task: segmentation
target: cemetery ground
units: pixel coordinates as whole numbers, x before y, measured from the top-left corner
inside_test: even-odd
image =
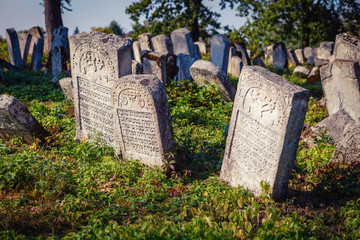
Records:
[[[11,94],[23,102],[33,115],[51,134],[44,143],[26,144],[21,138],[15,137],[7,141],[0,140],[0,239],[56,238],[75,239],[183,239],[333,239],[360,239],[360,163],[341,165],[327,164],[335,148],[326,134],[311,148],[300,141],[295,165],[290,182],[290,194],[286,200],[277,203],[272,200],[268,185],[262,183],[263,192],[261,197],[255,198],[242,187],[230,187],[219,178],[225,142],[224,129],[231,119],[232,103],[223,103],[215,87],[201,87],[186,81],[168,86],[167,91],[176,143],[173,153],[166,156],[167,160],[162,167],[149,168],[135,161],[126,161],[115,155],[112,148],[103,146],[96,135],[92,136],[95,142],[84,139],[78,144],[75,140],[75,123],[72,103],[65,100],[61,89],[51,83],[52,76],[42,71],[27,71],[22,72],[4,71],[4,81],[0,86],[0,94]],[[311,96],[305,122],[312,127],[327,116],[326,107],[321,103],[322,91],[320,82],[310,86],[306,81],[291,74],[293,68],[281,73],[287,80],[310,90]],[[173,157],[181,159],[185,163],[174,170]],[[237,78],[231,80],[236,87]]]

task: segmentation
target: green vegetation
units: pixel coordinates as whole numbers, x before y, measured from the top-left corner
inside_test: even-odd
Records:
[[[16,136],[8,141],[0,140],[0,239],[26,239],[30,238],[71,239],[259,239],[356,239],[360,238],[360,184],[360,163],[349,166],[339,166],[326,164],[335,148],[324,137],[315,148],[309,149],[300,141],[295,167],[290,182],[290,197],[282,202],[273,202],[268,186],[262,182],[263,196],[256,199],[241,187],[228,187],[219,177],[225,143],[224,128],[229,123],[232,109],[232,103],[223,104],[215,87],[205,88],[189,82],[171,85],[167,88],[177,149],[177,157],[184,164],[176,171],[167,176],[161,168],[149,168],[135,161],[129,162],[114,154],[113,149],[99,144],[94,135],[92,143],[86,139],[78,143],[75,140],[75,128],[72,103],[65,101],[61,91],[50,83],[51,77],[41,72],[18,72],[4,71],[6,81],[0,87],[0,93],[12,94],[25,104],[32,113],[51,134],[44,146],[35,143],[28,145]],[[305,81],[285,72],[283,76],[295,83],[311,89],[312,96],[306,118],[306,124],[312,125],[326,117],[325,109],[318,104],[322,85],[310,86]]]

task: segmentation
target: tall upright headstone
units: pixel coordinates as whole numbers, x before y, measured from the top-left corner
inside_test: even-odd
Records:
[[[167,82],[166,61],[166,57],[164,54],[157,52],[146,52],[142,57],[143,73],[146,74],[152,74],[162,81],[162,82],[165,86]]]
[[[214,35],[211,39],[210,52],[210,61],[221,68],[226,74],[227,72],[229,58],[230,42],[228,38],[224,35],[220,34],[216,34],[218,35]]]
[[[300,64],[303,64],[305,62],[304,57],[303,49],[296,49],[294,52]]]
[[[178,70],[178,71],[174,79],[175,80],[177,81],[186,79],[188,80],[192,80],[192,78],[190,72],[190,68],[192,65],[196,60],[195,58],[189,55],[181,54],[179,54],[176,59],[176,66]]]
[[[276,43],[273,48],[273,67],[278,69],[283,70],[286,68],[287,68],[288,63],[287,54],[287,50],[285,44],[281,42],[282,43]]]
[[[164,54],[173,54],[173,48],[172,43],[170,38],[164,35],[157,35],[151,39],[152,41],[153,47],[155,52],[158,52]]]
[[[241,58],[242,61],[245,66],[251,65],[250,57],[249,56],[247,52],[246,45],[245,43],[241,42],[235,42],[237,43],[233,43],[233,45],[235,48],[237,56]]]
[[[173,46],[173,50],[175,55],[184,54],[189,55],[196,58],[195,53],[196,55],[193,40],[191,34],[191,32],[185,28],[179,28],[181,29],[174,30],[171,34],[171,39]]]
[[[276,200],[280,199],[287,194],[289,180],[295,160],[299,140],[307,108],[309,96],[309,91],[293,84],[264,68],[257,66],[251,67],[245,66],[242,71],[239,80],[233,108],[220,177],[227,181],[233,186],[241,185],[253,192],[256,196],[261,193],[260,182],[263,180],[269,183],[272,191],[273,198]]]
[[[42,38],[37,38],[34,40],[32,57],[31,64],[31,68],[34,70],[40,70],[41,68],[42,60],[44,49],[44,39]]]
[[[360,58],[360,39],[356,37],[346,33],[342,33],[337,35],[336,34],[336,38],[334,51],[335,59],[351,60],[358,61]]]
[[[161,81],[153,75],[145,75],[128,75],[121,78],[113,88],[112,93],[112,101],[115,117],[116,115],[117,134],[119,138],[120,146],[123,158],[130,160],[139,160],[143,163],[150,166],[163,166],[164,154],[169,152],[174,146],[174,140],[170,113],[165,88]]]
[[[68,28],[66,27],[60,26],[60,27],[54,30],[53,33],[53,38],[51,44],[51,54],[52,74],[55,76],[59,75],[65,67],[65,63],[66,59],[65,58],[65,54],[68,43]]]
[[[22,58],[21,53],[18,36],[17,33],[14,28],[8,28],[10,29],[6,29],[6,36],[9,54],[10,56],[10,63],[15,66],[21,68],[23,67],[23,62]]]
[[[114,116],[111,101],[111,89],[120,76],[131,74],[131,45],[129,41],[121,36],[103,34],[105,33],[93,32],[88,33],[84,32],[79,34],[69,37],[71,57],[71,64],[74,92],[74,107],[76,126],[76,138],[80,140],[95,132],[101,132],[101,138],[105,141],[107,145],[112,146],[119,152],[119,145],[115,130]]]
[[[149,51],[153,51],[154,49],[153,50],[152,38],[152,34],[150,33],[144,33],[139,35],[139,39],[141,51],[147,50]]]
[[[264,51],[265,59],[265,63],[268,64],[273,64],[273,53],[274,43],[273,45],[267,46]]]
[[[132,47],[134,58],[134,60],[140,63],[141,63],[141,50],[140,43],[139,41],[135,41],[132,43]]]

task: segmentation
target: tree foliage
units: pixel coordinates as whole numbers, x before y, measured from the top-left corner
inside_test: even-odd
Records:
[[[141,0],[131,4],[130,6],[126,8],[126,12],[135,23],[133,26],[134,32],[134,37],[136,37],[142,33],[147,32],[153,33],[154,35],[161,34],[169,35],[174,30],[178,28],[185,27],[190,30],[194,40],[198,40],[199,37],[205,38],[213,34],[216,34],[220,28],[220,24],[218,21],[220,14],[212,11],[205,5],[203,0]],[[220,0],[219,5],[224,9],[228,3],[232,9],[234,5],[232,0]],[[142,24],[140,19],[147,19]]]
[[[250,44],[259,48],[281,41],[285,42],[290,46],[314,46],[325,40],[335,40],[336,33],[347,32],[357,35],[359,34],[360,14],[360,3],[356,0],[280,0],[276,1],[270,0],[236,0],[239,2],[238,9],[239,16],[244,17],[250,17],[240,31],[239,37],[247,40]]]
[[[102,32],[108,34],[124,35],[125,34],[123,29],[120,26],[114,19],[109,25],[110,26],[104,27],[92,27],[91,30],[94,31]]]

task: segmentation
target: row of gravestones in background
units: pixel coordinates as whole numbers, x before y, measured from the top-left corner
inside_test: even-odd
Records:
[[[123,157],[130,160],[138,159],[149,165],[161,165],[165,153],[169,151],[174,143],[170,117],[164,85],[154,75],[128,75],[131,71],[131,46],[128,40],[120,37],[93,32],[94,33],[83,33],[70,37],[73,93],[77,134],[77,138],[81,139],[96,131],[100,131],[104,141],[122,153]],[[261,67],[245,67],[240,75],[229,130],[221,173],[221,177],[234,185],[242,185],[258,194],[260,190],[259,181],[264,180],[269,182],[275,199],[279,199],[286,194],[288,182],[294,160],[308,102],[308,91],[293,84]],[[224,73],[218,66],[199,59],[192,67],[195,81],[198,75],[208,76],[210,83],[217,76],[220,84],[227,80],[221,79]],[[354,59],[359,59],[359,45],[355,38],[344,34],[337,37],[335,52],[340,59],[349,55],[339,55],[355,52]],[[340,83],[329,84],[330,92],[350,91],[359,93],[359,88],[353,85],[359,82],[358,63],[352,61],[353,71],[346,69],[349,85]],[[352,111],[353,104],[344,104],[351,95],[343,94],[337,103],[338,107],[337,115],[342,112],[351,119],[356,117],[353,113],[359,113],[356,108]],[[331,73],[326,75],[333,82],[342,81],[341,74],[335,67],[327,66]],[[11,113],[2,119],[3,125],[11,125]],[[358,128],[358,118],[344,128]],[[343,148],[337,148],[338,152],[346,154],[347,146]],[[236,91],[224,88],[230,97]],[[359,142],[356,133],[350,139]],[[329,96],[324,85],[325,95],[329,103]],[[337,60],[332,64],[340,63],[340,71],[343,61]],[[331,118],[336,115],[329,111]],[[341,138],[349,139],[349,135]],[[355,145],[357,153],[359,148]],[[337,49],[341,50],[338,54]]]

